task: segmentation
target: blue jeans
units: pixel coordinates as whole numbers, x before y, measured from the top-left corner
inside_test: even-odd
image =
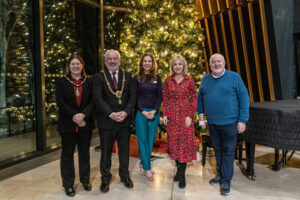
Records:
[[[209,131],[212,143],[213,149],[214,147],[216,161],[217,165],[217,172],[218,174],[221,178],[221,183],[226,183],[230,184],[231,179],[232,179],[234,168],[234,162],[235,152],[237,140],[237,126],[236,122],[235,122],[231,124],[221,125],[209,124]]]
[[[135,124],[136,132],[138,143],[141,161],[144,170],[150,170],[151,168],[150,160],[153,146],[157,131],[157,129],[159,121],[159,116],[160,116],[159,112],[156,113],[153,119],[148,119],[139,111],[138,110],[135,120]],[[144,108],[144,110],[148,112],[149,111],[154,110],[152,109],[148,109]]]

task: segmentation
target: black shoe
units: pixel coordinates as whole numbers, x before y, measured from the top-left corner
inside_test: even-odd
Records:
[[[221,186],[221,195],[224,196],[228,196],[226,195],[230,194],[230,184],[226,183],[222,183]]]
[[[101,192],[105,193],[109,191],[109,183],[107,182],[102,182],[100,188]]]
[[[121,179],[122,184],[123,182],[125,187],[131,189],[129,188],[133,188],[134,185],[133,184],[132,180],[128,177],[129,178]]]
[[[83,187],[85,191],[91,191],[92,187],[90,183],[83,183]]]
[[[66,187],[65,190],[67,196],[71,197],[75,196],[75,191],[73,187]]]
[[[209,184],[214,186],[215,185],[221,184],[220,183],[221,178],[218,174],[217,176],[209,181]]]
[[[183,177],[179,179],[179,188],[183,189],[184,187],[185,189],[186,185],[185,176],[183,176]]]
[[[99,152],[101,151],[101,146],[99,145],[100,146],[96,146],[94,149],[94,151]]]

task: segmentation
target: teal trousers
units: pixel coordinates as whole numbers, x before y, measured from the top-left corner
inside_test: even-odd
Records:
[[[141,161],[144,170],[149,170],[151,169],[151,165],[150,160],[153,146],[157,131],[159,120],[160,115],[159,112],[156,113],[154,118],[150,120],[145,117],[140,111],[138,111],[135,120],[135,126],[138,143]],[[150,111],[154,109],[152,109],[143,109],[146,111]]]

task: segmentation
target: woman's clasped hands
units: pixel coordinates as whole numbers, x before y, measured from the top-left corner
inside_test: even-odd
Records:
[[[78,113],[74,115],[72,119],[79,127],[83,127],[86,125],[86,121],[85,123],[84,119],[86,116],[82,113]]]
[[[150,111],[143,111],[142,114],[148,119],[153,119],[156,113],[156,111],[154,110]]]

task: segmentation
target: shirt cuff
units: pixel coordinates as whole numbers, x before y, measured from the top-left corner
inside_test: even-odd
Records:
[[[205,121],[204,120],[200,120],[199,123],[200,126],[205,125]]]
[[[238,122],[242,122],[242,123],[246,124],[248,120],[239,119]]]

